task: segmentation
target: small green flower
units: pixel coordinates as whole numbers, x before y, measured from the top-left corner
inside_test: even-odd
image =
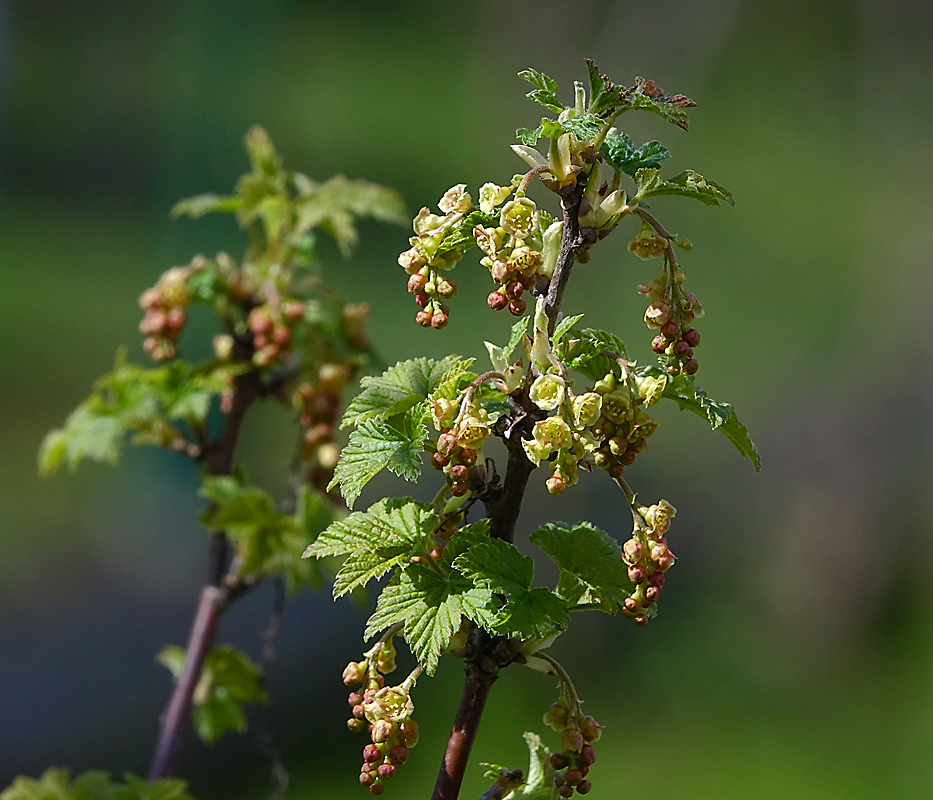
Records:
[[[419,236],[433,232],[440,228],[445,221],[445,217],[440,216],[433,214],[427,207],[423,207],[413,221],[413,228],[415,233]]]
[[[578,428],[585,428],[591,426],[599,419],[602,409],[603,399],[601,395],[594,392],[588,392],[573,398],[573,405],[574,425]]]
[[[500,225],[515,236],[523,238],[530,236],[538,229],[538,215],[535,203],[527,197],[520,197],[512,200],[504,205],[500,214]]]
[[[533,429],[533,439],[551,452],[567,447],[571,444],[572,436],[569,425],[559,416],[553,416],[543,420],[536,422]]]
[[[481,251],[494,260],[502,246],[503,238],[499,228],[485,228],[478,225],[473,228],[473,235],[476,242]]]
[[[558,376],[550,374],[545,374],[538,377],[531,386],[530,393],[530,398],[541,410],[548,411],[557,409],[564,401],[566,390],[566,382]]]
[[[470,447],[474,449],[479,449],[491,432],[487,423],[475,416],[468,416],[459,423],[457,434],[459,439],[463,445]]]
[[[512,190],[511,186],[502,187],[490,182],[488,182],[480,188],[479,193],[480,208],[483,213],[488,214],[492,214],[496,208],[508,197]]]

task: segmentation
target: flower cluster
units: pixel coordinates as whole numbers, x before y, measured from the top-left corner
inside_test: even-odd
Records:
[[[639,626],[645,625],[648,620],[647,610],[655,604],[665,581],[665,573],[674,563],[675,557],[667,545],[666,534],[676,510],[667,500],[661,500],[656,504],[646,507],[638,504],[634,506],[638,518],[631,538],[624,543],[622,550],[623,559],[628,565],[629,577],[635,585],[635,591],[623,602],[623,613]]]
[[[304,317],[304,304],[297,300],[292,300],[282,303],[276,298],[251,309],[247,319],[247,325],[252,336],[253,350],[252,360],[255,365],[261,367],[269,366],[277,361],[284,362],[290,358],[293,335],[292,327]]]
[[[601,734],[601,727],[594,717],[582,714],[576,704],[568,701],[566,697],[561,697],[559,701],[552,704],[544,716],[544,722],[561,735],[562,751],[551,755],[550,760],[551,767],[559,772],[555,777],[554,782],[558,795],[565,798],[573,797],[574,791],[580,794],[587,794],[591,789],[591,782],[587,778],[590,769],[597,759],[592,743],[598,740]]]
[[[522,296],[537,287],[542,278],[549,279],[554,270],[561,240],[562,222],[554,222],[544,228],[536,204],[524,195],[516,193],[515,197],[502,206],[499,216],[499,225],[495,227],[474,226],[473,236],[479,248],[484,254],[480,262],[486,268],[499,288],[488,295],[487,304],[495,311],[508,307],[511,314],[521,316],[528,306]],[[511,187],[499,187],[494,184],[485,184],[480,191],[484,212],[491,213],[511,191]]]
[[[139,331],[145,335],[143,346],[146,353],[156,361],[164,361],[177,357],[176,344],[187,318],[187,306],[190,300],[190,294],[187,283],[190,276],[199,268],[194,263],[191,265],[173,267],[163,273],[156,285],[143,292],[139,299],[139,306],[145,310],[145,314],[139,325]]]
[[[344,684],[351,687],[362,683],[362,691],[352,691],[347,698],[352,710],[352,715],[348,722],[348,728],[355,732],[367,729],[372,741],[363,748],[363,762],[360,774],[360,783],[374,795],[381,795],[385,790],[384,782],[394,775],[396,768],[407,761],[410,750],[418,741],[418,724],[411,719],[414,707],[410,694],[411,677],[399,686],[385,686],[383,675],[395,670],[395,650],[391,635],[387,640],[378,642],[374,648],[367,653],[362,661],[349,663],[343,673]]]
[[[530,398],[540,409],[556,413],[534,424],[531,438],[522,442],[529,459],[537,465],[544,461],[551,461],[553,473],[546,483],[550,494],[558,494],[578,481],[579,465],[582,460],[608,472],[614,478],[620,478],[623,472],[647,446],[647,439],[657,430],[657,425],[643,408],[653,399],[650,384],[636,382],[630,373],[620,380],[611,371],[591,389],[579,395],[574,394],[564,378],[551,372],[540,375],[531,386]]]
[[[413,221],[415,236],[410,239],[411,248],[400,254],[398,262],[410,276],[408,289],[421,309],[416,315],[416,320],[420,326],[441,329],[447,325],[449,318],[449,307],[443,302],[457,294],[457,286],[449,279],[440,274],[453,267],[462,256],[461,251],[453,247],[445,247],[444,242],[473,208],[472,198],[465,190],[465,184],[460,184],[448,190],[437,204],[444,215],[435,215],[427,208],[422,208]]]
[[[659,277],[647,284],[639,287],[639,292],[650,300],[644,317],[647,327],[658,331],[651,344],[653,352],[670,356],[671,360],[666,368],[669,374],[676,375],[682,370],[687,375],[694,375],[700,367],[693,353],[700,341],[700,333],[689,324],[704,314],[703,309],[693,292],[683,292],[684,275],[680,272],[669,273],[666,269]]]
[[[431,461],[433,468],[444,471],[452,496],[463,497],[469,490],[467,480],[469,469],[475,466],[481,454],[480,449],[491,432],[487,414],[480,406],[472,401],[471,395],[466,393],[458,409],[456,402],[441,398],[432,399],[432,416],[436,429],[440,432]]]
[[[316,382],[301,382],[294,390],[292,401],[300,414],[299,421],[302,428],[301,454],[304,460],[312,462],[308,474],[309,483],[324,492],[331,481],[338,460],[340,448],[334,439],[334,435],[341,405],[341,393],[355,374],[355,369],[346,363],[325,363],[318,365]]]

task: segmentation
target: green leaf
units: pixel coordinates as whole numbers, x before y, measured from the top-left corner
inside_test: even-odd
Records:
[[[39,469],[42,474],[49,475],[55,472],[66,462],[72,472],[82,460],[99,461],[113,465],[117,463],[122,451],[123,438],[126,431],[120,420],[105,409],[97,410],[87,402],[80,405],[67,419],[63,428],[50,431],[41,443],[39,457]]]
[[[364,634],[367,639],[399,621],[405,623],[404,636],[416,657],[429,674],[433,674],[440,654],[460,627],[462,615],[484,626],[490,626],[495,618],[495,601],[491,592],[473,584],[454,572],[448,578],[433,569],[416,564],[409,564],[384,588]]]
[[[549,555],[562,572],[557,593],[573,604],[597,605],[608,613],[615,613],[618,605],[635,589],[628,577],[627,566],[622,559],[620,546],[607,534],[587,522],[571,526],[561,522],[552,522],[544,525],[532,534],[529,540]]]
[[[719,430],[729,439],[740,453],[751,460],[757,471],[761,469],[760,456],[745,427],[739,420],[732,406],[726,403],[713,400],[697,385],[680,375],[675,380],[669,380],[661,396],[673,400],[683,409],[691,411],[709,422],[713,430]]]
[[[557,357],[568,367],[594,381],[602,379],[608,372],[617,370],[618,366],[615,359],[603,353],[604,349],[618,354],[627,359],[627,351],[623,342],[615,335],[606,331],[587,328],[579,331],[575,330],[560,343],[556,350]]]
[[[569,614],[563,599],[544,587],[537,587],[531,589],[520,597],[508,600],[502,608],[494,625],[496,631],[525,638],[544,638],[558,630],[565,630],[569,622]]]
[[[593,114],[585,114],[578,116],[569,118],[562,123],[564,129],[573,133],[577,140],[581,142],[594,139],[598,136],[603,127],[604,123],[601,119]]]
[[[329,489],[338,484],[349,507],[352,507],[366,483],[384,468],[410,481],[416,481],[420,475],[422,463],[422,453],[428,433],[424,420],[426,402],[388,420],[372,419],[363,421],[356,430],[351,433],[348,444],[342,451]]]
[[[522,317],[512,326],[509,340],[507,344],[504,348],[500,348],[489,342],[484,342],[495,370],[504,364],[511,364],[511,356],[516,347],[522,342],[529,323],[530,317]]]
[[[641,93],[637,92],[628,95],[628,107],[621,110],[624,111],[641,109],[654,113],[683,129],[688,131],[689,123],[688,115],[681,106],[659,98],[653,98]]]
[[[528,68],[516,74],[521,78],[531,83],[538,88],[552,93],[556,93],[558,86],[555,80],[544,74],[532,68]]]
[[[525,95],[555,112],[561,112],[563,108],[556,96],[558,86],[552,78],[531,68],[518,72],[518,77],[528,81],[538,88]]]
[[[347,257],[358,242],[355,220],[368,217],[385,222],[405,224],[408,218],[402,198],[396,191],[377,184],[361,180],[350,180],[340,174],[320,184],[299,173],[294,175],[293,179],[299,195],[295,203],[296,220],[293,235],[295,239],[301,238],[314,228],[319,228],[335,239],[342,253]]]
[[[552,338],[552,346],[556,348],[564,336],[579,320],[583,318],[583,314],[565,317],[556,325]]]
[[[191,218],[199,218],[209,213],[219,212],[224,213],[235,213],[240,207],[240,198],[235,196],[222,196],[214,194],[202,194],[178,201],[171,211],[171,216],[176,218],[182,216],[187,216]]]
[[[366,420],[377,418],[385,419],[406,411],[427,399],[450,369],[462,360],[459,356],[450,355],[440,361],[424,358],[419,358],[397,363],[379,376],[367,376],[361,379],[362,391],[350,402],[340,427],[357,426]]]
[[[0,792],[0,800],[193,800],[187,792],[187,782],[173,778],[162,779],[151,783],[129,773],[123,774],[124,784],[112,779],[108,773],[97,770],[87,771],[71,781],[68,769],[52,768],[47,770],[37,779],[21,776],[16,777],[11,785]]]
[[[468,369],[476,359],[469,358],[461,360],[454,364],[440,379],[428,398],[430,402],[440,399],[452,400],[459,396],[461,390],[478,376]]]
[[[416,502],[409,498],[382,499],[364,512],[354,512],[344,519],[335,521],[305,550],[304,557],[347,556],[338,573],[334,585],[334,596],[338,597],[383,575],[392,568],[407,560],[411,555],[428,551],[427,543],[433,540],[433,535],[440,521],[430,504]]]
[[[201,521],[210,531],[225,532],[232,540],[240,562],[239,576],[264,577],[280,575],[285,577],[289,592],[295,592],[304,585],[313,586],[320,584],[320,574],[312,562],[303,561],[301,557],[309,539],[313,537],[335,517],[331,506],[319,496],[313,501],[310,489],[303,493],[300,511],[293,515],[279,511],[271,495],[255,486],[245,485],[233,476],[207,476],[199,493],[213,504],[202,514]]]
[[[555,800],[559,797],[554,782],[557,773],[550,764],[551,751],[545,746],[540,736],[532,732],[525,732],[523,735],[529,750],[529,766],[524,783],[506,795],[502,800]]]
[[[659,168],[646,168],[637,170],[635,177],[638,191],[634,200],[639,201],[649,197],[667,195],[676,195],[694,198],[708,205],[717,206],[722,201],[734,206],[734,200],[730,192],[716,183],[707,180],[693,170],[686,170],[668,181],[661,180]]]
[[[598,68],[591,60],[587,59],[590,89],[590,97],[588,107],[588,112],[604,119],[611,119],[616,115],[619,109],[624,107],[629,102],[630,90],[612,83],[606,75],[600,73]]]
[[[269,698],[262,684],[262,669],[247,656],[229,645],[219,645],[211,649],[205,656],[200,677],[193,696],[192,721],[199,736],[206,744],[214,744],[226,731],[247,732],[247,721],[244,707],[246,703],[265,704]],[[177,680],[181,672],[185,657],[185,649],[171,645],[163,649],[156,658],[157,662],[166,666]]]
[[[645,143],[636,149],[630,137],[622,131],[611,131],[606,137],[600,152],[609,163],[616,168],[634,176],[639,169],[654,167],[662,160],[670,156],[670,152],[656,140]]]
[[[516,130],[516,137],[524,144],[531,147],[534,147],[543,134],[543,127],[539,125],[536,129],[520,128]]]
[[[473,230],[477,225],[496,228],[499,224],[500,217],[498,213],[486,214],[479,210],[474,210],[464,216],[456,226],[445,237],[437,246],[436,253],[442,253],[454,250],[466,251],[477,244],[473,234]]]

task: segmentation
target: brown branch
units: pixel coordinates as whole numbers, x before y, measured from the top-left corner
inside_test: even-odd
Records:
[[[149,776],[150,782],[173,775],[174,763],[182,733],[189,721],[194,690],[202,671],[204,659],[212,644],[217,623],[232,596],[241,594],[246,587],[227,577],[230,545],[225,534],[221,532],[211,535],[209,552],[208,583],[202,589],[191,629],[184,663],[163,716]],[[208,471],[213,475],[228,475],[232,473],[236,446],[246,412],[258,395],[257,376],[253,371],[235,378],[233,403],[219,438],[210,448],[207,454]]]
[[[476,631],[477,643],[466,659],[466,675],[460,703],[431,800],[456,800],[491,687],[501,669],[513,660],[504,637],[491,638],[485,630]],[[505,477],[502,486],[482,497],[490,523],[491,536],[512,542],[528,481],[535,467],[527,457],[521,442],[542,413],[528,398],[527,389],[509,396],[513,421],[504,438],[509,454]],[[587,176],[581,173],[574,185],[560,190],[564,224],[557,262],[547,289],[545,308],[548,321],[548,333],[552,334],[559,315],[563,296],[575,259],[589,240],[579,225],[579,211]]]

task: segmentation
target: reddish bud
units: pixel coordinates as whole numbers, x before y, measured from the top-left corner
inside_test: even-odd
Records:
[[[637,585],[641,583],[646,579],[647,575],[646,571],[643,568],[635,566],[630,566],[628,569],[628,575],[630,580]]]
[[[375,763],[383,758],[382,753],[376,744],[370,743],[365,746],[363,750],[363,757],[365,762],[370,763]]]
[[[432,328],[439,330],[444,328],[448,324],[449,318],[448,314],[440,313],[433,316],[430,323]]]
[[[568,757],[561,753],[553,753],[550,757],[550,765],[556,770],[561,770],[567,767],[569,763]]]
[[[384,780],[390,779],[394,775],[396,768],[393,764],[387,764],[383,763],[377,768],[377,772],[378,776]]]
[[[525,301],[521,298],[512,300],[509,304],[509,312],[515,316],[521,316],[525,312],[527,305]]]
[[[659,589],[663,587],[665,583],[665,577],[663,573],[659,572],[655,572],[647,579],[650,585]]]
[[[578,770],[575,769],[567,771],[564,777],[566,784],[572,786],[576,786],[583,778],[583,774]]]
[[[585,745],[580,752],[580,753],[576,760],[578,765],[579,766],[588,768],[594,764],[596,760],[596,756],[594,748],[590,745]]]
[[[663,353],[669,345],[669,341],[659,334],[652,339],[651,344],[652,351],[656,353]]]
[[[686,374],[691,375],[695,374],[698,370],[699,366],[698,361],[694,358],[689,358],[683,365],[683,370]]]
[[[382,795],[385,791],[385,785],[381,783],[375,783],[369,787],[370,793],[376,796]]]
[[[675,343],[673,347],[673,351],[674,355],[680,356],[684,356],[690,348],[686,341],[680,340]]]
[[[461,497],[469,492],[468,486],[464,483],[459,483],[451,486],[450,491],[451,495],[455,497]]]
[[[420,274],[415,274],[409,278],[407,286],[409,293],[416,294],[422,291],[427,282],[427,277]]]
[[[590,792],[592,785],[589,780],[582,780],[576,787],[577,793],[582,794],[586,794]]]
[[[186,320],[186,314],[183,308],[179,307],[174,307],[167,312],[165,316],[165,324],[169,327],[177,330],[183,326]]]
[[[516,300],[521,298],[524,292],[524,287],[520,281],[513,281],[506,285],[506,295],[512,300]]]
[[[435,452],[432,456],[432,466],[436,469],[441,469],[449,464],[449,458],[443,455],[439,452]]]
[[[433,316],[433,312],[426,310],[422,310],[417,313],[415,318],[417,325],[424,327],[430,327]]]
[[[643,627],[647,624],[648,620],[646,616],[641,613],[633,618],[635,625],[639,627]]]
[[[475,450],[471,448],[463,448],[460,452],[458,457],[461,464],[469,468],[475,465],[477,461],[477,454]]]
[[[497,311],[504,309],[509,303],[508,297],[498,291],[494,291],[489,294],[487,298],[487,304],[492,310]]]
[[[462,464],[458,464],[451,467],[449,471],[449,476],[454,483],[461,483],[466,479],[467,473],[467,467]]]
[[[347,721],[347,727],[351,732],[356,733],[360,732],[366,726],[366,722],[362,719],[352,718]]]
[[[687,342],[693,348],[697,347],[700,342],[700,333],[696,329],[690,328],[683,332],[683,340]]]
[[[392,764],[397,765],[401,765],[405,763],[409,756],[409,748],[403,745],[399,745],[391,749],[389,756]]]
[[[661,336],[669,342],[675,340],[680,334],[680,329],[676,322],[670,321],[662,326],[659,332]]]
[[[569,729],[562,732],[561,737],[562,750],[579,753],[585,744],[582,736],[579,731],[573,729]]]
[[[375,773],[371,773],[368,771],[364,772],[361,772],[359,780],[362,785],[365,786],[371,787],[375,779]]]
[[[437,286],[437,290],[440,295],[445,298],[451,298],[456,296],[458,290],[456,284],[448,280],[441,280]]]

